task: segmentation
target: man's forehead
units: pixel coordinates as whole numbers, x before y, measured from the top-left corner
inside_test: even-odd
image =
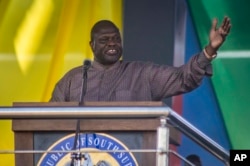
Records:
[[[115,36],[120,36],[120,34],[118,30],[114,28],[106,28],[108,29],[104,28],[100,30],[93,35],[98,38],[101,37],[110,36],[108,37]]]
[[[97,22],[93,27],[91,31],[91,40],[93,40],[93,37],[99,37],[105,35],[115,34],[116,35],[120,35],[119,29],[117,28],[115,24],[114,24],[110,21],[106,20],[102,20],[102,21]]]
[[[103,34],[118,33],[119,33],[119,31],[116,27],[110,26],[102,26],[104,27],[100,27],[96,32],[96,34],[100,34],[98,35]]]

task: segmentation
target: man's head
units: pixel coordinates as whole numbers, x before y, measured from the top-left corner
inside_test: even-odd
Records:
[[[186,159],[196,166],[202,166],[202,164],[199,156],[195,154],[192,154],[188,156],[187,155]]]
[[[113,64],[119,60],[122,54],[122,45],[121,36],[119,30],[115,25],[115,24],[110,21],[106,20],[101,20],[94,25],[91,31],[91,38],[90,45],[94,55],[94,60],[106,66],[112,65]]]

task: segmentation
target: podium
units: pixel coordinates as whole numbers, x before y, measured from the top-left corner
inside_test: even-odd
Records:
[[[13,114],[12,129],[14,131],[15,145],[15,150],[46,150],[55,141],[65,135],[75,133],[77,119],[80,119],[80,132],[85,133],[92,132],[109,134],[118,139],[130,149],[156,149],[156,135],[157,129],[160,125],[160,116],[162,116],[162,110],[167,107],[161,102],[86,102],[83,106],[79,106],[77,102],[64,102],[60,103],[14,103],[12,108],[15,114]],[[25,163],[26,166],[31,166],[36,165],[42,154],[26,153],[17,153],[15,156],[15,166],[21,166]],[[149,152],[145,153],[133,153],[139,165],[155,165],[156,161],[156,156],[154,152]],[[179,145],[179,141],[180,139],[178,131],[170,127],[170,144]],[[144,110],[144,114],[140,113],[140,109]],[[88,110],[93,111],[88,115]],[[25,114],[18,113],[23,111]],[[127,110],[129,115],[125,114]],[[158,115],[157,110],[160,110]]]

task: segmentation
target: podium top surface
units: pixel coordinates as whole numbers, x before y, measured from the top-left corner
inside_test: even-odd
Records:
[[[77,103],[70,103],[65,102],[61,103],[14,103],[12,107],[4,107],[0,108],[0,119],[7,119],[30,118],[34,119],[41,118],[68,118],[66,119],[75,118],[156,118],[164,116],[168,116],[169,112],[171,109],[167,106],[162,104],[162,102],[86,102],[86,104],[81,106]]]
[[[166,106],[165,103],[164,103],[160,101],[123,101],[125,102],[119,101],[111,101],[107,102],[101,101],[91,101],[93,102],[87,101],[88,102],[84,102],[81,106],[79,102],[13,102],[13,106],[16,107],[61,107],[75,107],[82,106],[89,107],[93,106],[98,107],[107,107],[118,106],[123,107],[140,106],[148,106],[153,107],[162,106]]]

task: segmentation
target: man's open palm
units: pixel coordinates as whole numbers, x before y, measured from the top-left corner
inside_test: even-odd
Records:
[[[210,46],[216,50],[222,45],[225,40],[226,36],[229,34],[231,26],[230,19],[227,17],[225,17],[220,27],[217,28],[218,19],[217,21],[217,19],[213,19],[212,26],[211,28],[209,37],[210,41]]]

